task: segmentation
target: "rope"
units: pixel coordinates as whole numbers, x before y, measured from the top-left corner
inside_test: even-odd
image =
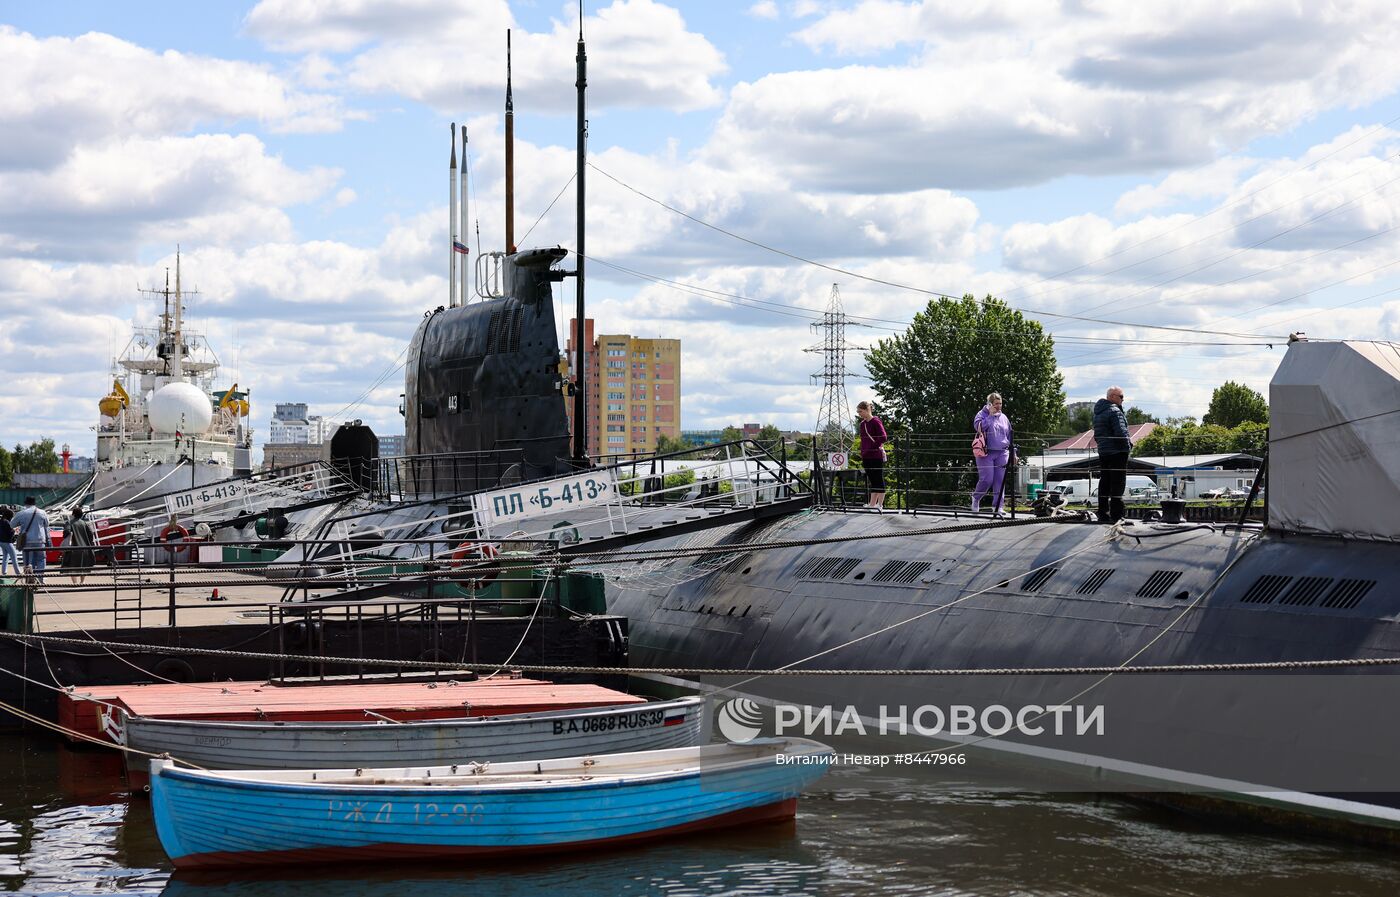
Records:
[[[617,675],[722,676],[976,676],[1137,674],[1203,672],[1246,672],[1291,669],[1329,669],[1359,667],[1383,667],[1400,665],[1400,656],[1393,657],[1180,664],[1165,664],[1135,667],[1108,665],[969,669],[963,668],[863,669],[762,669],[683,667],[624,667],[569,665],[517,664],[511,668],[532,673]],[[32,634],[0,632],[0,636],[25,643],[49,643],[83,645],[99,644],[106,647],[142,652],[273,660],[288,659],[308,662],[486,672],[498,669],[499,665],[486,663],[464,664],[429,661],[413,661],[321,655],[293,655],[143,644]]]

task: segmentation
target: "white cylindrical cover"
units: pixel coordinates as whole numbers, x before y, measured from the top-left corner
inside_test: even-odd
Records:
[[[174,382],[166,385],[157,390],[150,399],[148,413],[151,424],[156,432],[169,434],[177,432],[186,435],[206,434],[212,421],[212,407],[210,399],[202,390],[190,383]]]

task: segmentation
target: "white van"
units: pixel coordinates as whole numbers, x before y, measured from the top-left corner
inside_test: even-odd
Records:
[[[1099,480],[1095,478],[1063,481],[1053,484],[1051,489],[1062,494],[1066,505],[1093,503],[1097,501]],[[1128,475],[1126,479],[1124,499],[1126,503],[1155,501],[1159,499],[1160,492],[1153,478],[1143,475]]]

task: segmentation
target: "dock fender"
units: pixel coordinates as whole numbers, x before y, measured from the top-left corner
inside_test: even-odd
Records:
[[[151,672],[154,676],[175,682],[186,683],[194,681],[195,674],[191,665],[183,660],[175,658],[166,658],[157,663]]]

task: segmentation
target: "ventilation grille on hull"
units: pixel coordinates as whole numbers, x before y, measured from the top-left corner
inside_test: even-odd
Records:
[[[1356,607],[1376,584],[1374,580],[1347,579],[1335,580],[1330,577],[1297,577],[1274,574],[1267,574],[1259,577],[1240,598],[1240,603],[1259,604],[1276,604],[1293,607],[1316,606],[1333,609],[1350,609]]]
[[[838,580],[843,579],[859,565],[860,560],[856,558],[832,557],[818,557],[806,560],[795,570],[794,577],[800,579],[819,579]]]
[[[1055,566],[1050,566],[1035,571],[1026,575],[1021,587],[1021,591],[1026,592],[1036,592],[1043,586],[1057,573],[1059,568]]]
[[[1077,590],[1077,594],[1084,595],[1094,594],[1103,586],[1114,573],[1114,569],[1110,568],[1108,569],[1098,569],[1092,572],[1081,584]]]
[[[1259,577],[1244,595],[1240,599],[1242,603],[1263,604],[1272,603],[1282,592],[1287,585],[1292,582],[1294,577],[1270,574]]]
[[[1181,571],[1159,570],[1154,572],[1137,592],[1137,597],[1146,598],[1162,598],[1170,588],[1181,576]]]

